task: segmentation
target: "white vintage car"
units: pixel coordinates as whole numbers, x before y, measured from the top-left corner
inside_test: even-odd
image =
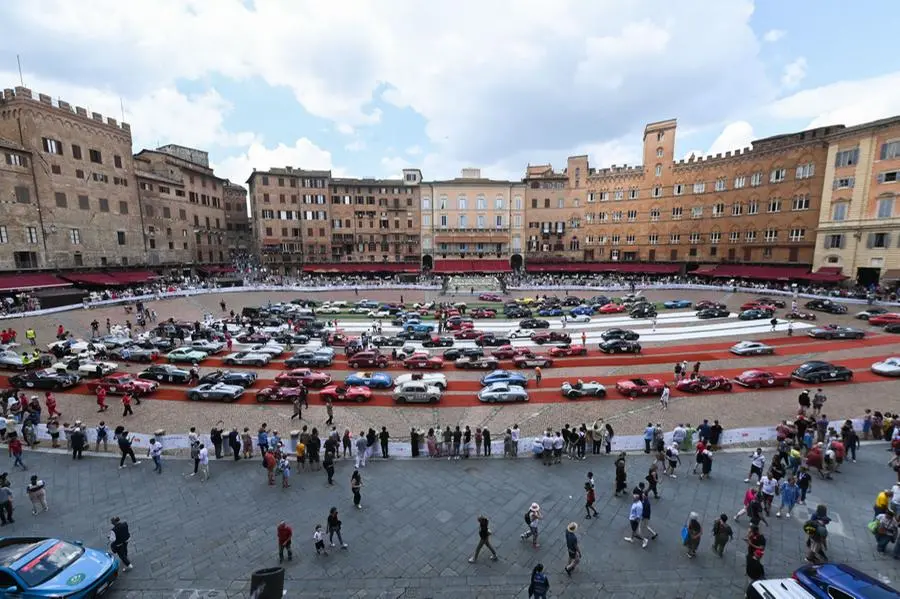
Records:
[[[382,310],[370,310],[367,314],[368,317],[373,318],[389,318],[391,315],[389,311],[385,310]]]
[[[255,353],[260,353],[268,355],[272,358],[278,357],[283,354],[285,350],[283,345],[281,345],[270,341],[264,344],[259,344],[251,346],[247,351]]]
[[[393,397],[396,403],[400,404],[411,403],[426,403],[435,404],[440,401],[443,390],[435,385],[429,384],[423,381],[408,381],[403,384],[396,386],[393,393]]]
[[[342,310],[337,306],[323,306],[318,309],[318,314],[340,314]]]
[[[587,314],[579,314],[574,316],[568,316],[567,318],[568,322],[577,323],[591,323],[591,316]]]
[[[226,355],[222,358],[225,365],[243,365],[264,366],[271,362],[272,356],[265,353],[250,351],[241,351]]]
[[[534,335],[536,331],[532,329],[517,329],[512,332],[508,336],[512,339],[528,338],[529,339]]]
[[[205,352],[210,355],[219,353],[225,349],[226,345],[224,342],[207,340],[205,339],[197,339],[190,342],[190,347]]]
[[[416,381],[422,382],[439,388],[443,391],[447,389],[448,385],[447,379],[444,374],[435,372],[424,372],[420,373],[410,373],[397,376],[394,380],[396,386],[400,386],[407,382]]]
[[[58,371],[75,372],[82,377],[94,377],[105,376],[118,370],[118,363],[103,361],[98,361],[91,359],[82,359],[78,357],[72,357],[61,360],[50,367]],[[98,374],[98,365],[100,369]]]
[[[101,347],[105,347],[104,343],[87,341],[82,339],[74,339],[76,340],[56,341],[48,344],[48,349],[52,352],[58,348],[67,348],[69,353],[75,354],[89,350],[89,346],[94,348]]]

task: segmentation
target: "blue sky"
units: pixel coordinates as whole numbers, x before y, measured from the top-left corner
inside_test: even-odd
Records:
[[[890,51],[896,6],[880,0],[848,6],[804,0],[789,3],[712,0],[622,2],[585,0],[424,3],[407,0],[338,0],[328,3],[275,0],[159,0],[155,2],[96,0],[85,6],[61,0],[36,0],[0,5],[0,17],[9,35],[0,41],[7,64],[0,71],[6,88],[19,82],[13,55],[21,54],[28,87],[119,119],[121,99],[135,136],[135,149],[173,142],[208,149],[219,174],[243,182],[254,167],[332,168],[338,175],[394,177],[405,167],[421,167],[426,179],[452,177],[463,167],[475,165],[494,178],[520,178],[527,163],[551,163],[560,169],[568,155],[588,153],[594,166],[638,162],[643,124],[672,117],[679,118],[677,154],[717,152],[748,145],[753,138],[835,122],[852,124],[900,113],[900,68]]]

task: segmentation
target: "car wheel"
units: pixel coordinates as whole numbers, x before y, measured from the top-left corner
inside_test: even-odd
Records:
[[[785,381],[784,384],[785,387],[789,387],[791,384],[791,380],[789,379]]]
[[[828,334],[824,336],[824,339],[828,340],[832,340],[834,335]]]
[[[255,366],[260,367],[266,366],[264,361],[257,361],[256,363],[255,361]]]
[[[850,382],[848,381],[852,380],[853,375],[852,373],[848,373],[843,379],[846,382]]]
[[[492,397],[489,397],[488,399],[488,403],[496,403],[496,398]]]
[[[732,390],[732,386],[731,383],[726,383],[722,388],[724,391],[729,392]]]
[[[756,382],[758,383],[753,383],[752,388],[757,390],[760,389],[761,386],[760,383]]]
[[[201,395],[198,393],[192,393],[188,395],[188,398],[193,401],[197,401],[201,400]]]
[[[573,391],[569,391],[566,395],[567,398],[573,400],[578,399],[579,395],[577,391],[571,390]]]
[[[629,397],[633,399],[637,397],[638,395],[639,394],[635,391],[630,391],[628,395]]]
[[[855,338],[859,340],[864,338],[864,334],[860,334],[855,337]]]
[[[405,404],[407,400],[406,399],[404,396],[399,396],[396,401],[401,404]]]
[[[439,401],[438,397],[431,397],[428,399],[428,403],[433,404],[439,403],[437,402]]]

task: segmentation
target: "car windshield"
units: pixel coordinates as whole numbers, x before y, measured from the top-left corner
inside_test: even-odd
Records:
[[[48,548],[36,557],[18,569],[17,573],[28,587],[36,587],[51,579],[77,560],[84,552],[83,548],[63,541],[59,541]]]

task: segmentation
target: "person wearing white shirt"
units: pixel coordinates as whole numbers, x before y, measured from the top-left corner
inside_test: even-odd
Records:
[[[198,457],[199,461],[199,469],[202,483],[209,479],[209,457],[208,450],[205,445],[201,443],[199,447]]]
[[[660,404],[663,410],[667,410],[670,397],[670,389],[668,385],[665,385],[663,389],[662,393],[660,397]]]
[[[557,465],[561,463],[561,458],[563,450],[564,442],[560,432],[557,432],[555,437],[553,440],[553,449],[554,461]]]
[[[511,446],[512,452],[512,457],[517,457],[518,451],[518,446],[520,435],[520,431],[517,424],[515,424],[511,430],[511,438],[512,442]]]
[[[150,446],[148,450],[148,455],[153,461],[155,465],[154,470],[158,475],[162,473],[161,457],[162,453],[162,445],[154,438],[150,438]]]
[[[631,528],[631,535],[624,537],[625,541],[632,543],[635,539],[642,540],[642,548],[646,548],[648,544],[648,540],[639,534],[639,528],[643,515],[643,503],[641,497],[637,495],[634,495],[634,500],[631,506],[629,516],[629,521]]]
[[[770,510],[778,484],[777,480],[768,476],[762,476],[759,481],[760,488],[762,493],[763,506],[767,515],[770,515]]]
[[[554,443],[554,438],[553,438],[550,430],[547,430],[541,440],[543,464],[548,466],[552,464],[553,449]]]
[[[763,476],[763,469],[765,465],[766,459],[762,452],[762,448],[757,448],[755,452],[750,456],[751,464],[748,475],[744,481],[745,483],[749,483],[754,474],[761,480]]]

